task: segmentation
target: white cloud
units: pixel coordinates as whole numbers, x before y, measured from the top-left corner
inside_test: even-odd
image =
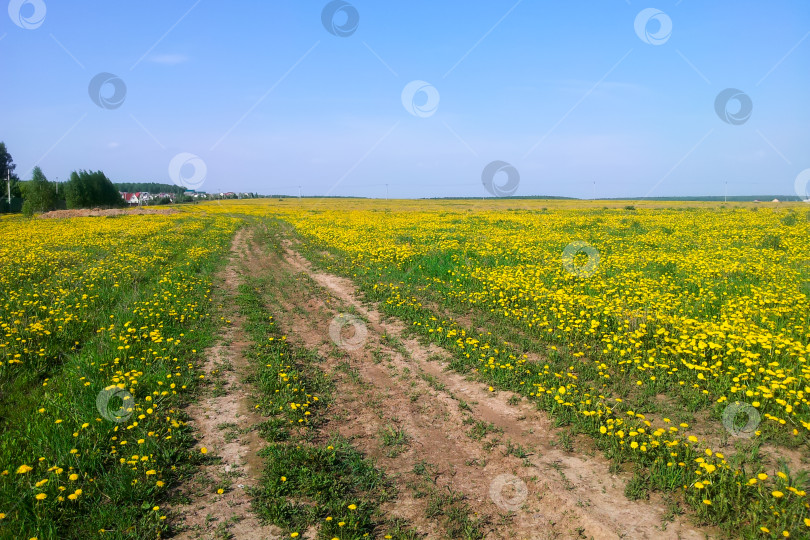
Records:
[[[611,81],[602,81],[599,85],[594,88],[595,81],[591,81],[571,79],[557,80],[553,82],[561,91],[578,95],[583,95],[590,92],[595,95],[601,96],[606,95],[615,95],[636,96],[642,93],[646,92],[647,88],[639,84]]]
[[[150,62],[167,65],[175,65],[183,63],[188,61],[189,59],[186,55],[177,53],[175,54],[163,54],[155,55],[149,58]]]

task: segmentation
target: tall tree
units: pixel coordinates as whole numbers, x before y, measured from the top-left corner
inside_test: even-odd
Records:
[[[72,172],[69,180],[65,186],[66,201],[68,208],[114,207],[124,206],[125,202],[113,184],[102,171],[89,171],[81,170]]]
[[[113,184],[119,191],[130,192],[147,192],[154,194],[163,192],[181,194],[187,189],[185,187],[176,185],[148,182],[117,182]]]
[[[23,194],[25,199],[22,210],[24,215],[30,216],[35,212],[43,212],[55,209],[56,205],[57,197],[55,184],[49,182],[40,168],[37,165],[33,170],[31,181],[24,184],[23,189]]]
[[[12,157],[8,151],[4,142],[0,141],[0,176],[0,188],[2,188],[2,192],[0,192],[0,198],[5,198],[7,194],[7,180],[10,176],[11,184],[11,191],[12,197],[20,197],[21,195],[19,184],[19,180],[14,171],[17,165],[13,163]]]

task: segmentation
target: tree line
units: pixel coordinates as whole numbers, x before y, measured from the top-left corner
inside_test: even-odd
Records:
[[[22,209],[23,215],[30,216],[37,212],[44,212],[56,209],[60,205],[60,201],[64,201],[65,206],[70,209],[101,207],[122,207],[126,205],[117,188],[102,171],[77,170],[71,173],[68,181],[59,184],[48,181],[40,167],[35,165],[30,181],[21,181],[14,172],[16,168],[4,142],[0,142],[0,173],[2,174],[0,198],[7,198],[10,191],[11,196],[24,199]]]
[[[164,193],[182,194],[186,191],[186,187],[169,184],[150,182],[116,182],[114,184],[119,191],[126,192],[147,192],[151,194]]]
[[[16,166],[4,142],[0,141],[0,208],[7,203],[10,211],[12,199],[17,206],[22,198],[22,212],[27,216],[60,208],[75,209],[101,207],[122,207],[127,205],[119,192],[147,192],[153,195],[160,193],[173,194],[172,198],[153,199],[150,204],[161,204],[195,202],[196,198],[184,195],[186,188],[177,185],[149,182],[132,182],[114,183],[101,171],[78,170],[71,173],[68,182],[55,183],[48,180],[39,166],[33,167],[31,180],[21,181],[15,173]],[[261,196],[256,193],[249,194],[215,195],[207,197],[220,198],[257,198]]]

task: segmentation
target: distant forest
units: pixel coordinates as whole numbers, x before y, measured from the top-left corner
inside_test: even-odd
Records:
[[[185,187],[172,184],[166,184],[150,182],[129,182],[123,183],[117,182],[113,184],[119,191],[126,192],[148,192],[152,194],[161,193],[171,193],[182,194],[187,190]]]
[[[730,195],[726,197],[721,195],[719,196],[695,196],[651,197],[639,197],[617,198],[603,199],[606,200],[623,200],[646,201],[686,201],[690,202],[695,201],[723,202],[725,198],[729,202],[752,202],[754,201],[767,202],[777,199],[782,202],[798,201],[802,200],[798,196],[794,195],[786,195]]]

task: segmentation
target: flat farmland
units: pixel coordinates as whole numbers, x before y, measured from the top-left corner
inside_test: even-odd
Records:
[[[382,200],[285,198],[198,204],[171,214],[0,221],[0,413],[0,536],[11,538],[364,538],[807,538],[810,534],[809,481],[810,399],[810,207],[800,203],[682,203],[522,200]]]

